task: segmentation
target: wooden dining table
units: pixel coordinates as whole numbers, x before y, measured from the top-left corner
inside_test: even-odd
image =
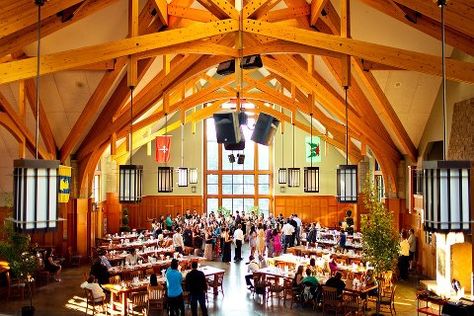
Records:
[[[128,302],[128,298],[132,292],[146,291],[148,286],[149,282],[148,278],[146,278],[134,283],[132,282],[123,282],[120,284],[105,284],[101,286],[106,290],[110,292],[110,308],[114,309],[115,303],[115,297],[120,297],[120,303],[122,307],[121,315],[127,315],[128,308],[127,307]],[[203,272],[206,278],[213,277],[213,281],[214,285],[217,285],[219,275],[224,274],[225,270],[217,268],[210,266],[202,266],[197,269]],[[160,274],[157,278],[158,283],[166,284],[166,280],[164,275]],[[183,276],[183,283],[187,274],[191,270],[186,270],[182,272]],[[217,294],[217,288],[218,287],[214,286],[214,293]]]

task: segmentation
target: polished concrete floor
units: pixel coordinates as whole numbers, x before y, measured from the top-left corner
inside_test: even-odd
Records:
[[[304,308],[295,304],[292,309],[283,306],[283,301],[278,305],[276,300],[271,304],[262,304],[261,299],[253,298],[246,288],[244,277],[247,271],[247,266],[244,262],[227,264],[216,261],[206,263],[226,270],[224,285],[224,297],[220,293],[216,300],[209,298],[209,315],[235,316],[254,315],[322,315],[322,312],[314,312],[310,307]],[[36,309],[36,315],[85,315],[85,302],[82,291],[79,286],[83,279],[82,273],[88,271],[90,267],[84,266],[80,268],[64,269],[62,276],[62,282],[58,283],[54,282],[36,289],[34,296],[33,303]],[[415,293],[418,282],[417,278],[412,276],[409,281],[399,282],[396,293],[396,307],[397,315],[405,316],[416,315],[416,300]],[[20,308],[26,303],[19,300],[8,301],[4,298],[0,303],[0,315],[20,315]],[[186,313],[191,315],[189,307],[187,307]],[[244,255],[247,255],[247,249],[244,249]],[[369,311],[367,315],[373,313]]]

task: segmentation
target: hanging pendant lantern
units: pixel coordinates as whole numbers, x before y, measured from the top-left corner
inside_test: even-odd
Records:
[[[447,233],[453,231],[459,231],[467,233],[471,233],[473,205],[471,203],[471,197],[473,193],[470,181],[474,174],[471,161],[459,161],[447,160],[447,144],[446,140],[447,136],[446,77],[445,50],[445,29],[444,8],[447,1],[438,0],[441,16],[442,46],[442,96],[443,150],[443,160],[439,161],[424,161],[422,165],[423,169],[423,176],[424,230],[431,232]]]
[[[311,193],[315,193],[319,192],[319,167],[313,167],[312,162],[313,158],[311,156],[311,166],[309,167],[305,167],[304,170],[304,192]],[[312,119],[313,115],[311,112],[310,117],[310,142],[312,145]]]
[[[135,165],[132,163],[133,157],[133,98],[134,86],[130,86],[130,130],[129,139],[130,137],[129,145],[130,163],[127,165],[119,165],[119,203],[137,203],[141,202],[142,196],[142,187],[143,165]]]
[[[181,165],[182,166],[177,169],[178,177],[178,187],[188,187],[188,168],[184,168],[184,124],[181,124]]]
[[[189,183],[192,184],[197,184],[198,182],[198,172],[197,168],[190,168],[189,171]]]
[[[278,169],[278,183],[281,184],[286,184],[287,182],[287,168],[283,168],[283,167]],[[282,124],[281,133],[281,141],[282,145],[281,152],[281,156],[282,166],[284,166],[284,131],[283,126]]]
[[[59,182],[58,174],[59,164],[59,160],[43,160],[39,159],[39,122],[40,118],[39,114],[40,96],[40,64],[41,20],[41,8],[44,4],[44,1],[36,0],[38,17],[37,22],[37,58],[36,91],[35,154],[35,159],[22,159],[14,160],[13,181],[13,218],[9,218],[13,223],[14,229],[18,231],[41,230],[53,230],[57,228],[58,216],[58,204]]]
[[[345,93],[345,118],[346,116],[345,137],[346,165],[339,165],[339,168],[337,170],[337,196],[338,202],[343,203],[357,203],[358,195],[358,179],[357,172],[358,170],[357,165],[349,165],[349,142],[348,119],[348,103],[347,99],[348,93],[348,86],[344,87]]]

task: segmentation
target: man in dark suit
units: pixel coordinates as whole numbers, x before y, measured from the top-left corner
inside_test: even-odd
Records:
[[[200,306],[201,310],[203,316],[207,316],[208,314],[206,305],[205,294],[207,290],[207,284],[205,276],[202,271],[197,270],[198,264],[195,260],[192,263],[192,270],[187,274],[185,279],[186,287],[189,292],[192,315],[197,316],[197,302],[199,301]]]

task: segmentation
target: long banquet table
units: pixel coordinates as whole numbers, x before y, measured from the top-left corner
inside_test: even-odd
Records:
[[[120,284],[107,284],[103,285],[103,288],[111,293],[110,298],[110,308],[114,308],[114,297],[120,297],[122,308],[121,315],[127,315],[128,310],[127,305],[127,300],[130,293],[135,292],[146,291],[149,283],[149,279],[147,278],[133,282],[123,282]],[[206,278],[213,277],[214,290],[216,294],[216,285],[218,280],[218,276],[225,273],[225,270],[217,268],[210,266],[202,266],[197,269],[203,272]],[[166,282],[165,277],[161,274],[157,276],[158,283],[165,284]],[[191,270],[187,270],[182,272],[184,281],[186,274]]]

